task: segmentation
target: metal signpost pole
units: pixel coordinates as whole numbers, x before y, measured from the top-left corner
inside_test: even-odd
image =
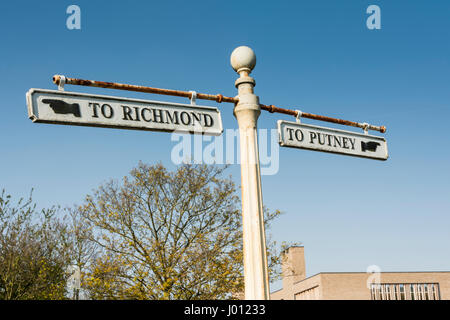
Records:
[[[234,107],[234,115],[238,121],[240,136],[241,174],[243,233],[244,276],[245,288],[245,300],[269,300],[269,286],[265,236],[259,156],[257,133],[257,121],[261,111],[258,98],[253,92],[255,81],[249,75],[256,63],[256,58],[254,53],[250,48],[243,46],[235,49],[231,56],[231,64],[233,68],[240,76],[234,83],[238,90],[239,101]]]

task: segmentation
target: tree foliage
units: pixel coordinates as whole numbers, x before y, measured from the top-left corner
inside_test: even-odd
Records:
[[[235,297],[243,291],[242,236],[240,202],[233,180],[223,177],[224,167],[200,165],[184,165],[170,173],[162,164],[151,166],[141,163],[120,183],[111,181],[103,185],[86,199],[86,203],[80,209],[83,216],[95,231],[95,236],[91,239],[101,248],[104,255],[93,264],[88,272],[86,284],[94,298],[178,299],[214,299]],[[266,210],[267,223],[277,216],[279,212],[270,213]]]
[[[11,196],[6,194],[4,189],[0,196],[0,299],[65,299],[67,278],[66,269],[70,262],[70,255],[68,249],[65,224],[55,218],[56,209],[54,208],[38,211],[32,201],[31,194],[27,200],[21,198],[15,205],[11,200]]]
[[[243,273],[241,210],[240,199],[232,179],[223,175],[227,167],[200,165],[183,165],[171,172],[161,164],[149,165],[141,163],[120,181],[112,180],[102,185],[87,196],[83,204],[64,211],[64,215],[56,208],[38,210],[30,197],[14,203],[4,190],[0,196],[0,299],[241,299],[244,290]],[[280,262],[275,243],[267,239],[270,278],[278,279]],[[81,290],[70,285],[68,270],[75,269],[81,270]],[[281,212],[264,209],[266,229]]]

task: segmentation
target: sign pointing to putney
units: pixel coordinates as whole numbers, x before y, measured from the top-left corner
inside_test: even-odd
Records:
[[[38,89],[30,89],[27,94],[27,101],[29,117],[34,122],[73,125],[157,131],[173,132],[200,133],[208,135],[220,135],[223,130],[221,118],[219,110],[214,107],[201,106],[184,104],[125,98],[111,96],[95,95],[72,92]]]
[[[354,156],[382,160],[386,160],[388,156],[387,144],[384,138],[376,136],[329,128],[279,120],[278,122],[279,142],[281,146],[299,148]]]

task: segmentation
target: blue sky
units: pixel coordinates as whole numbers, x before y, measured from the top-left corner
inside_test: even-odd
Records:
[[[150,163],[161,162],[172,169],[170,134],[161,133],[39,124],[33,124],[27,117],[25,94],[29,88],[57,89],[50,80],[54,74],[63,74],[70,77],[127,83],[232,96],[237,94],[234,83],[237,76],[229,65],[230,54],[237,46],[248,45],[256,52],[257,62],[253,75],[256,81],[255,92],[263,103],[324,115],[385,126],[390,158],[385,162],[286,148],[280,149],[280,169],[277,175],[262,177],[264,205],[285,212],[269,231],[275,241],[300,241],[305,245],[307,276],[326,271],[365,271],[369,265],[378,265],[382,271],[423,271],[450,270],[450,160],[448,124],[450,113],[450,1],[211,1],[7,1],[0,3],[0,135],[0,187],[17,196],[25,195],[34,187],[34,198],[40,206],[60,205],[69,206],[82,201],[85,195],[108,179],[122,177],[141,160]],[[187,99],[93,88],[67,86],[65,90],[186,103]],[[371,3],[381,7],[381,30],[368,30],[366,9]],[[81,8],[81,30],[68,30],[66,8],[75,3]],[[224,129],[238,127],[230,105],[198,101],[221,108]],[[274,129],[278,119],[294,120],[287,116],[262,112],[259,122],[259,128]],[[234,164],[229,171],[240,185],[240,168]],[[349,129],[305,119],[305,123]]]

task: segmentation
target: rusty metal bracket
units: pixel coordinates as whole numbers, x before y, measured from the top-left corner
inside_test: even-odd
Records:
[[[362,123],[361,126],[362,124],[362,128],[364,132],[364,134],[368,135],[368,130],[370,125],[367,123]]]

